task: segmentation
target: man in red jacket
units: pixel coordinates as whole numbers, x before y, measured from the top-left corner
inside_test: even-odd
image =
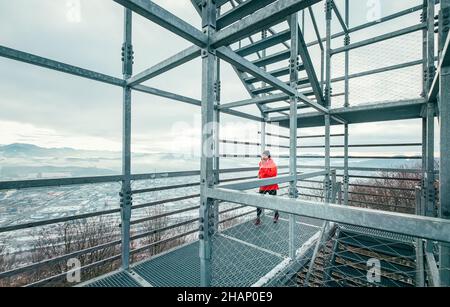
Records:
[[[265,178],[271,178],[277,176],[277,167],[275,163],[271,157],[270,151],[266,150],[261,154],[261,160],[259,164],[259,169],[258,178],[262,179]],[[263,186],[259,188],[259,193],[262,194],[277,195],[277,191],[279,188],[278,183],[273,185]],[[255,221],[255,225],[260,225],[261,221],[260,217],[262,212],[262,208],[257,208],[257,217]],[[279,213],[280,212],[276,211],[274,217],[274,223],[277,223],[279,218]]]

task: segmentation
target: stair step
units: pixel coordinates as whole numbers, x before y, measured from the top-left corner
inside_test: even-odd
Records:
[[[219,30],[224,28],[243,18],[272,3],[277,0],[248,0],[243,2],[237,6],[223,13],[217,20],[217,29]]]
[[[405,278],[409,278],[414,279],[415,275],[416,268],[407,267],[393,263],[380,259],[381,271],[387,271],[387,274],[394,273],[405,276]],[[339,251],[336,256],[338,257],[354,263],[360,264],[365,267],[369,259],[372,259],[372,257],[365,256],[357,254],[347,251]]]
[[[289,68],[285,67],[287,68],[282,68],[271,71],[268,71],[268,73],[275,77],[279,77],[287,75],[289,75]],[[244,81],[249,84],[250,84],[261,81],[259,78],[251,76],[251,77],[244,78]]]
[[[277,88],[270,85],[268,85],[266,86],[257,88],[253,90],[252,91],[253,94],[256,95],[267,93],[278,90]],[[309,79],[307,78],[302,78],[298,80],[297,84],[300,85],[306,84],[309,83]],[[289,85],[289,82],[286,82],[287,85]]]
[[[239,55],[244,57],[257,52],[277,45],[283,43],[288,40],[290,39],[290,34],[291,36],[290,30],[285,30],[267,37],[258,41],[240,48],[235,51]]]
[[[399,287],[410,287],[414,285],[406,280],[397,280],[397,278],[394,279],[392,275],[386,276],[381,271],[381,282],[376,284],[369,283],[367,279],[367,269],[363,269],[342,259],[337,257],[332,269],[333,273],[337,273],[342,275],[346,278],[353,279],[363,284],[370,286],[376,286]]]
[[[265,66],[289,59],[291,54],[290,50],[285,50],[278,52],[259,59],[252,62],[255,65],[260,67]]]
[[[371,237],[366,235],[352,233],[342,232],[341,233],[339,240],[343,244],[362,248],[381,253],[397,257],[403,257],[414,261],[415,257],[415,251],[412,245],[395,241],[384,239]]]

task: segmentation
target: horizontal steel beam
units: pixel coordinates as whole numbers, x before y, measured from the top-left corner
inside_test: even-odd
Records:
[[[388,101],[376,102],[368,104],[362,104],[354,106],[346,107],[333,108],[329,110],[331,116],[332,115],[339,116],[351,119],[350,115],[357,114],[363,112],[369,115],[376,113],[377,114],[382,111],[388,116],[394,114],[402,114],[398,112],[399,107],[400,108],[420,107],[426,103],[426,99],[422,98],[417,99],[412,99],[400,100]],[[309,113],[298,114],[299,120],[303,120],[310,117],[315,117],[317,118],[322,116],[322,114],[318,112],[307,112]],[[268,122],[279,122],[285,120],[289,120],[289,117],[283,116],[273,117],[269,118]],[[388,113],[393,109],[397,112],[395,113]],[[384,119],[387,120],[393,120],[391,119]]]
[[[303,180],[317,177],[322,176],[324,176],[328,174],[328,171],[324,170],[320,170],[322,171],[318,171],[306,173],[301,173],[297,175],[297,180]]]
[[[3,46],[0,46],[0,56],[14,60],[57,71],[81,77],[117,86],[125,86],[125,81],[121,79],[110,76],[100,73],[85,69],[75,66],[56,61],[29,53],[24,52]]]
[[[243,112],[227,109],[225,109],[221,111],[221,112],[226,114],[235,116],[259,122],[263,122],[264,120],[264,118],[252,115]]]
[[[13,181],[0,181],[0,190],[20,189],[31,188],[47,187],[68,186],[72,185],[95,184],[118,182],[124,179],[122,175],[118,175],[116,176],[104,176],[84,177],[68,178],[48,179]],[[170,178],[194,176],[200,176],[200,170],[195,170],[193,171],[163,172],[157,173],[136,174],[132,174],[130,180],[151,180],[165,178]],[[248,167],[246,168],[231,168],[218,170],[222,174],[237,173],[241,172],[256,171],[260,168],[256,167]],[[285,166],[281,166],[278,168],[286,168]]]
[[[207,45],[208,37],[202,32],[196,28],[151,1],[145,0],[113,0],[116,2],[138,14],[151,21],[161,26],[196,45],[200,47],[204,47]]]
[[[176,189],[190,187],[199,186],[200,183],[199,182],[195,182],[193,183],[189,183],[174,185],[158,187],[147,188],[141,189],[132,190],[132,195],[139,194],[153,192],[159,191]]]
[[[392,143],[390,144],[356,144],[348,145],[349,148],[356,148],[377,147],[407,147],[414,146],[412,147],[421,146],[423,145],[420,143]],[[322,145],[310,145],[306,146],[298,146],[298,148],[308,149],[317,148],[323,148],[326,146]],[[330,145],[331,148],[341,148],[345,147],[345,145]]]
[[[320,134],[322,135],[302,135],[297,137],[298,139],[315,138],[322,138],[326,136],[324,135]],[[289,139],[289,136],[280,135],[271,133],[266,133],[267,136],[279,137],[280,138]],[[343,134],[331,134],[330,137],[341,137],[346,136]],[[259,132],[258,130],[258,134],[261,134],[260,130]]]
[[[420,156],[348,156],[349,159],[401,159],[410,159],[419,160],[423,158]],[[256,158],[260,157],[259,155],[243,154],[221,154],[220,157],[227,158]],[[300,155],[296,158],[303,159],[324,159],[326,156],[314,155]],[[289,155],[272,155],[272,157],[286,159],[290,157]],[[346,156],[331,156],[330,159],[344,159]]]
[[[116,208],[118,209],[113,209],[95,212],[66,217],[52,219],[35,222],[23,223],[24,224],[15,225],[0,227],[0,233],[10,232],[18,230],[31,228],[48,225],[56,224],[71,221],[89,218],[106,215],[112,214],[116,214],[120,213],[120,208]]]
[[[353,27],[348,29],[348,33],[351,33],[363,30],[373,26],[379,25],[379,24],[387,22],[421,10],[423,9],[423,5],[419,5],[412,7],[396,13],[380,18],[380,19],[363,24]],[[321,38],[320,40],[314,41],[307,44],[308,48],[315,45],[326,41],[326,38]],[[332,35],[331,38],[334,39],[344,36],[346,33],[343,31]]]
[[[40,268],[64,261],[66,261],[69,259],[78,257],[85,254],[90,254],[99,250],[100,250],[112,247],[121,243],[121,240],[115,240],[110,242],[84,249],[74,252],[53,258],[30,264],[25,266],[0,273],[0,279],[11,277],[19,274],[24,273],[31,272]]]
[[[132,86],[132,89],[141,92],[157,96],[162,97],[173,100],[187,103],[193,105],[197,106],[201,106],[201,101],[199,100],[184,96],[165,91],[158,89],[139,84],[140,85],[136,85]]]
[[[326,204],[317,202],[277,197],[269,197],[219,188],[208,188],[205,195],[210,198],[240,204],[272,210],[276,210],[287,213],[334,222],[359,226],[386,231],[443,242],[450,242],[450,221],[443,219],[375,210],[363,208],[358,208],[333,204]]]
[[[285,106],[287,107],[268,108],[266,110],[262,111],[267,114],[272,113],[276,113],[281,112],[288,111],[290,110],[290,106]],[[298,104],[297,106],[297,110],[298,109],[308,108],[309,106],[302,104]]]
[[[240,39],[251,35],[265,28],[267,28],[279,22],[288,16],[321,1],[319,0],[279,0],[267,6],[262,10],[259,10],[252,14],[242,19],[238,22],[228,27],[217,32],[213,35],[211,43],[213,48],[217,48],[223,46],[228,45]]]
[[[20,189],[31,188],[45,187],[56,186],[81,185],[88,184],[96,184],[116,182],[120,182],[123,178],[120,174],[116,176],[102,176],[88,177],[70,178],[48,179],[27,180],[13,181],[0,181],[0,190]]]
[[[162,218],[183,213],[190,211],[199,209],[201,207],[197,205],[198,206],[194,206],[177,210],[167,212],[157,215],[147,217],[135,220],[131,220],[130,224],[133,225],[137,224]]]
[[[247,190],[264,186],[283,183],[292,181],[294,177],[292,176],[279,176],[277,177],[269,178],[253,180],[242,181],[237,183],[229,184],[223,184],[219,185],[220,188],[238,190]]]
[[[255,76],[260,78],[267,83],[277,88],[287,94],[295,97],[299,99],[313,108],[319,111],[324,113],[328,113],[328,109],[317,103],[311,100],[304,95],[299,92],[278,79],[272,76],[265,71],[255,65],[247,60],[241,57],[234,52],[228,47],[219,47],[216,51],[218,57],[228,62],[232,65],[241,70],[249,73]]]
[[[201,101],[199,100],[184,96],[168,92],[150,87],[142,85],[136,85],[132,87],[135,90],[146,93],[166,98],[173,100],[187,103],[193,105],[197,106],[201,106]],[[242,112],[231,110],[225,109],[221,111],[226,114],[261,122],[265,120],[260,117],[249,114]]]
[[[276,95],[272,95],[243,100],[229,103],[225,103],[218,106],[217,105],[217,109],[222,110],[239,107],[256,104],[264,104],[282,101],[289,99],[289,95],[283,94],[274,94]]]
[[[394,38],[401,36],[418,31],[425,29],[427,27],[426,23],[422,23],[417,25],[412,26],[396,31],[382,35],[372,38],[355,43],[339,48],[333,49],[331,52],[332,55],[338,54],[347,51],[373,44],[379,42]]]
[[[157,76],[192,60],[200,56],[201,52],[200,48],[196,46],[192,46],[171,57],[136,75],[130,78],[127,82],[128,86],[133,86],[139,84]]]
[[[415,60],[417,61],[412,61],[404,63],[398,64],[393,65],[375,69],[353,74],[348,75],[348,79],[350,79],[362,77],[385,72],[401,69],[414,66],[419,65],[423,63],[423,60]],[[340,76],[342,77],[338,77],[331,80],[332,83],[336,82],[340,82],[345,80],[345,76]]]
[[[268,73],[275,77],[286,76],[284,75],[289,75],[290,72],[288,67],[284,67],[282,68],[277,69],[270,71],[268,71]],[[251,84],[256,82],[261,81],[261,80],[255,77],[251,76],[243,79],[245,82]],[[301,69],[299,70],[304,70],[304,68],[303,64],[300,64],[299,68]]]

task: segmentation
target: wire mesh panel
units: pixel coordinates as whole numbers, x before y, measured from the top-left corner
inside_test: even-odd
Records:
[[[346,225],[337,225],[336,231],[332,235],[319,243],[316,257],[309,259],[308,263],[300,270],[290,282],[290,285],[317,287],[407,287],[422,286],[426,283],[430,283],[433,278],[432,273],[427,273],[424,263],[425,255],[423,248],[424,240],[394,233]]]
[[[0,191],[0,207],[4,212],[5,221],[0,226],[0,286],[21,286],[35,283],[42,280],[42,286],[62,286],[67,285],[65,275],[60,273],[69,271],[72,267],[70,260],[76,260],[82,266],[87,266],[120,254],[120,220],[118,198],[121,183],[115,182],[108,183],[75,185],[56,187],[32,188],[17,190]],[[117,268],[116,263],[112,260],[85,269],[82,273],[82,279],[89,279],[105,273]]]
[[[278,219],[274,219],[274,212],[268,211],[261,215],[260,220],[256,223],[257,214],[254,208],[252,219],[215,233],[212,238],[212,254],[211,261],[212,285],[219,286],[241,286],[264,285],[280,272],[288,267],[292,262],[289,257],[291,248],[294,253],[301,249],[319,230],[320,221],[298,217],[294,218],[294,224],[291,229],[294,235],[290,241],[290,224],[288,215],[281,213]]]

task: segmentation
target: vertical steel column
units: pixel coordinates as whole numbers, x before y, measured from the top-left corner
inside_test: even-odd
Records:
[[[426,172],[427,168],[426,169],[427,161],[427,122],[426,113],[422,120],[422,166],[421,195],[421,203],[422,207],[426,207],[425,206],[426,176]],[[424,212],[424,216],[425,214],[425,210],[423,210]]]
[[[261,142],[260,140],[261,145],[260,152],[262,153],[265,149],[266,151],[266,122],[267,114],[262,112],[261,111],[261,115],[264,120],[264,121],[261,122]],[[267,30],[263,30],[261,33],[261,39],[263,39],[267,38]],[[266,57],[267,53],[266,49],[263,49],[262,52],[262,58]],[[267,85],[263,81],[261,86],[264,87]],[[263,70],[267,70],[265,69],[268,67],[264,66],[262,68]]]
[[[131,190],[131,105],[131,88],[126,86],[123,88],[123,114],[122,123],[123,127],[122,142],[122,173],[123,177],[120,195],[121,217],[121,252],[122,268],[126,270],[129,268],[130,244],[130,226],[132,199]],[[132,11],[125,8],[124,17],[124,41],[122,49],[123,75],[124,79],[130,78],[132,74],[133,57],[132,36]]]
[[[266,123],[267,122],[263,121],[261,123],[261,128],[260,145],[260,149],[261,153],[265,150],[266,146]]]
[[[345,99],[344,106],[347,107],[349,106],[349,77],[348,79],[349,73],[349,50],[345,51],[345,81],[344,79],[345,85]],[[345,22],[348,29],[349,27],[349,10],[350,12],[349,4],[349,0],[345,0]],[[344,39],[344,45],[346,46],[350,44],[350,37],[349,33],[346,33]]]
[[[426,28],[421,32],[423,33],[422,50],[423,57],[422,70],[423,79],[422,86],[422,91],[421,95],[422,97],[426,97],[427,89],[427,58],[427,37],[428,29]],[[427,16],[427,10],[428,6],[427,1],[429,0],[423,0],[423,7],[421,15],[421,22],[425,22],[425,16]]]
[[[435,39],[434,26],[435,4],[435,0],[428,0],[427,7],[427,44],[426,42],[427,48],[427,64],[426,93],[428,93],[431,88],[435,73],[436,70],[435,65]]]
[[[331,44],[331,31],[332,9],[333,5],[332,0],[326,0],[325,6],[326,16],[326,76],[325,99],[326,105],[329,109],[331,106]],[[329,203],[330,199],[331,186],[330,177],[330,115],[325,115],[325,169],[327,172],[324,182],[325,202]]]
[[[348,205],[349,193],[349,167],[348,163],[349,159],[348,160],[349,152],[349,129],[348,124],[345,124],[344,127],[344,176],[343,180],[344,188],[344,205]]]
[[[202,140],[201,144],[202,148],[201,159],[200,210],[200,220],[199,235],[200,247],[199,251],[200,257],[200,282],[202,287],[206,287],[211,285],[211,239],[214,229],[211,224],[213,220],[211,217],[211,209],[214,200],[206,197],[206,189],[213,187],[214,183],[213,158],[214,142],[214,136],[213,132],[214,126],[214,107],[215,99],[214,86],[216,74],[216,58],[215,51],[210,49],[209,43],[206,48],[202,50],[202,104],[201,108],[202,118]],[[211,0],[207,0],[202,2],[202,27],[203,31],[208,37],[212,36],[216,28],[216,8],[215,1]]]
[[[220,182],[220,110],[217,108],[215,108],[214,117],[214,182],[217,186]],[[220,59],[217,58],[216,71],[215,96],[216,98],[215,105],[219,107],[221,100],[221,90],[220,67]],[[220,201],[216,200],[214,202],[214,230],[216,233],[219,229],[219,213]]]
[[[440,121],[440,162],[439,185],[440,201],[439,218],[450,219],[450,136],[450,67],[441,67],[440,78],[440,92],[439,96],[440,102]],[[439,257],[440,261],[440,280],[442,286],[450,286],[450,245],[442,243],[440,245]]]
[[[290,148],[289,171],[291,176],[293,176],[293,180],[289,184],[289,198],[298,198],[297,185],[297,128],[298,130],[297,122],[298,102],[296,97],[292,96],[290,100]],[[289,66],[290,72],[290,86],[296,89],[297,87],[298,75],[298,68],[300,64],[299,59],[299,46],[298,39],[299,33],[298,28],[299,26],[298,21],[298,13],[296,13],[291,15],[289,19],[291,34],[291,54]],[[289,257],[294,259],[295,255],[295,217],[291,213],[289,216]]]
[[[436,211],[436,205],[435,198],[436,198],[434,182],[435,182],[434,173],[434,166],[435,162],[434,153],[434,103],[427,103],[426,126],[427,124],[426,133],[426,162],[425,185],[425,208],[426,216],[435,217],[437,216]]]
[[[416,242],[416,286],[419,287],[424,287],[425,283],[424,252],[424,243],[422,239],[417,237]],[[416,187],[415,193],[416,207],[416,212],[415,210],[416,215],[423,215],[422,205],[421,198],[422,192],[420,187]]]
[[[214,166],[213,164],[214,172],[214,182],[217,186],[220,182],[220,111],[217,107],[214,110]],[[221,63],[219,58],[217,58],[216,61],[215,92],[215,106],[218,107],[221,102],[221,80],[220,76],[221,70]],[[214,232],[217,232],[219,229],[220,213],[220,201],[214,199]],[[220,6],[216,11],[216,18],[219,18],[221,10]]]
[[[260,150],[260,154],[264,151],[266,150],[266,134],[267,122],[266,124],[267,117],[267,113],[262,112],[262,108],[261,110],[261,118],[262,116],[263,120],[261,123],[261,129]],[[267,37],[267,32],[268,32],[265,28],[261,33],[261,39],[266,39]],[[266,57],[267,53],[266,49],[261,50],[262,58]],[[265,213],[265,209],[260,209],[261,210],[261,214],[263,217]],[[264,82],[263,83],[262,81],[261,86],[263,89],[266,85],[266,83]],[[267,66],[262,66],[263,70],[267,71]],[[265,93],[261,95],[263,96],[267,95]]]
[[[441,9],[439,13],[439,18],[438,25],[439,23],[438,34],[439,35],[438,42],[438,50],[439,58],[441,58],[441,53],[443,50],[449,30],[450,14],[450,0],[440,0],[440,7]]]
[[[348,139],[349,135],[348,124],[344,124],[344,175],[343,179],[344,191],[344,205],[348,205],[348,194],[349,182],[348,159]],[[349,90],[350,92],[349,83],[349,51],[345,51],[345,98],[344,107],[349,107]],[[349,27],[350,15],[350,11],[349,0],[345,0],[345,22],[348,29]],[[344,45],[350,45],[350,36],[347,32],[344,39]]]

